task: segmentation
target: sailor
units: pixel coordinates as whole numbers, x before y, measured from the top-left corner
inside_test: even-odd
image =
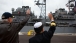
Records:
[[[25,18],[24,17],[23,21],[16,23],[18,22],[13,22],[12,14],[8,12],[4,12],[2,15],[2,21],[3,21],[0,25],[0,43],[19,43],[19,35],[18,34],[19,32],[24,26],[27,22],[30,16],[30,10],[27,10]]]
[[[47,31],[43,31],[43,26],[42,22],[38,22],[34,24],[34,31],[36,32],[35,36],[29,39],[29,43],[50,43],[51,38],[52,38],[56,28],[56,24],[53,17],[51,13],[48,14],[50,15],[48,15],[51,21],[49,30]]]

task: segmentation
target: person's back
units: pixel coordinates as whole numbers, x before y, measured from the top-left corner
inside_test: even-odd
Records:
[[[0,43],[18,43],[19,42],[18,35],[18,31],[17,30],[18,24],[12,23],[13,24],[3,23],[1,24],[0,25]],[[17,27],[16,28],[16,26],[17,26]]]
[[[29,43],[33,42],[34,43],[50,43],[52,36],[50,37],[46,35],[48,34],[47,31],[46,31],[41,34],[36,35],[29,40],[30,42]]]
[[[42,22],[38,22],[34,24],[34,29],[36,33],[35,36],[29,39],[29,43],[50,43],[51,41],[51,39],[55,31],[56,27],[56,25],[54,21],[52,20],[54,20],[52,16],[53,15],[49,15],[49,16],[52,21],[50,25],[50,27],[48,31],[43,31],[43,26]]]
[[[29,16],[30,12],[29,14],[30,11],[27,11],[27,14],[24,19],[20,22],[13,22],[12,16],[13,17],[11,14],[11,13],[6,12],[4,14],[3,12],[2,19],[3,20],[2,23],[0,23],[0,43],[19,43],[19,37],[18,33],[25,25],[29,19],[30,15]]]

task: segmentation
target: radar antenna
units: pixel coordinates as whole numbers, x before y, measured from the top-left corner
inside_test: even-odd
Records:
[[[70,12],[75,6],[76,1],[74,0],[69,0],[67,4],[66,5],[68,8]]]

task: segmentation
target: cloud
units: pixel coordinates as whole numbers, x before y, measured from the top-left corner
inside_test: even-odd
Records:
[[[46,3],[48,3],[47,6],[47,10],[50,11],[55,11],[55,9],[64,8],[68,9],[67,8],[65,5],[67,2],[67,0],[59,0],[55,1],[57,0],[53,0],[49,2]]]

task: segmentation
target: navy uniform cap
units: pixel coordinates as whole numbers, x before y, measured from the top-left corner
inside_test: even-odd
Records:
[[[34,29],[36,33],[40,33],[42,31],[43,27],[43,26],[42,22],[38,22],[34,24]]]
[[[7,18],[11,17],[13,18],[12,14],[8,12],[5,12],[4,14],[3,12],[2,19],[9,19]]]
[[[38,27],[42,26],[42,22],[38,22],[34,24],[34,28],[40,28]]]

